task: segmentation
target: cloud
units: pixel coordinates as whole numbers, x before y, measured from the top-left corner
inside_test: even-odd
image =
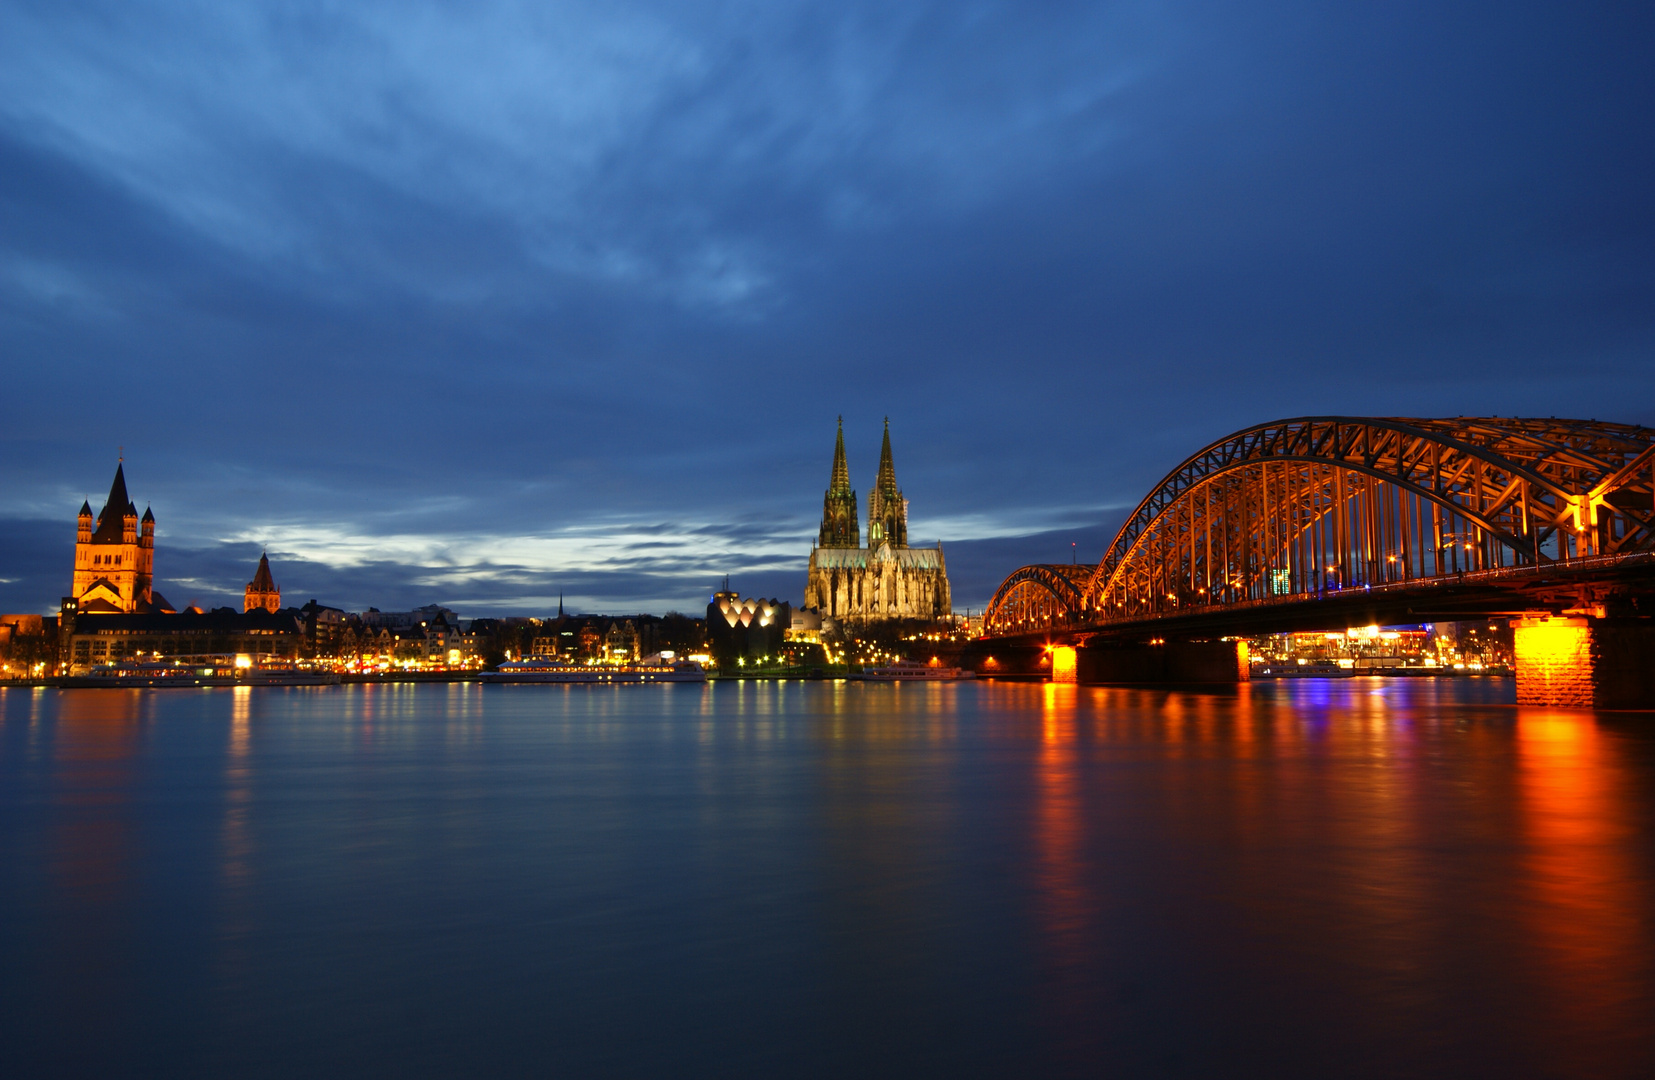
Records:
[[[1302,414],[1569,414],[1655,424],[1655,219],[1645,192],[1655,157],[1646,119],[1648,12],[1558,12],[1545,5],[1333,7],[1280,0],[1244,6],[1181,2],[1093,4],[387,4],[22,3],[0,9],[0,440],[0,516],[58,523],[103,491],[118,448],[174,551],[269,543],[329,573],[365,575],[349,597],[392,593],[392,566],[444,590],[486,579],[545,596],[537,566],[600,575],[641,567],[623,595],[668,600],[690,581],[749,571],[787,591],[779,560],[804,558],[826,480],[834,417],[843,413],[854,484],[866,495],[887,414],[915,535],[958,545],[1109,520],[1196,448],[1260,420]],[[229,566],[200,577],[202,590],[240,588]]]

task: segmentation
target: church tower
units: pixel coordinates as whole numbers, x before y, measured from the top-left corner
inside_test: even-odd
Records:
[[[860,548],[859,512],[856,492],[851,487],[843,440],[842,420],[840,416],[830,485],[825,494],[823,517],[817,546],[825,548]]]
[[[262,554],[253,580],[245,587],[244,602],[244,612],[262,609],[275,613],[281,609],[281,596],[279,588],[274,582],[268,563],[267,554]]]
[[[896,483],[889,433],[889,421],[887,416],[876,484],[870,495],[869,508],[869,545],[871,549],[884,543],[893,548],[907,548],[907,503]]]
[[[136,507],[129,498],[124,477],[124,463],[119,463],[106,503],[94,522],[89,504],[84,502],[77,519],[77,536],[72,594],[81,613],[127,613],[151,610],[155,519],[148,509],[140,521]]]

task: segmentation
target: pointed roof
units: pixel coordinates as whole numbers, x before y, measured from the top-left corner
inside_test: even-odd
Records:
[[[123,539],[123,517],[130,506],[124,475],[124,465],[119,462],[106,503],[98,515],[97,528],[93,538],[95,542],[121,543]],[[130,510],[135,514],[135,506]]]
[[[155,520],[151,509],[147,506],[145,512],[141,520],[144,522],[153,523]]]
[[[897,491],[889,433],[889,418],[885,417],[884,433],[876,488],[888,495],[894,495]]]
[[[91,517],[92,513],[88,501],[83,501],[83,505],[78,516],[83,517]]]
[[[850,482],[843,438],[842,415],[838,421],[838,428],[832,473],[829,492],[833,494],[842,494],[850,492]]]
[[[130,502],[124,477],[124,463],[118,463],[109,494],[104,509],[106,513],[112,507],[121,511]]]
[[[268,563],[267,554],[261,554],[261,558],[254,578],[248,587],[257,592],[272,592],[276,590]]]

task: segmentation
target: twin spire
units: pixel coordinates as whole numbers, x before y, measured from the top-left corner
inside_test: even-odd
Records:
[[[843,439],[842,414],[838,419],[838,428],[832,473],[829,490],[830,493],[851,493],[848,468]]]
[[[842,415],[839,419],[830,486],[825,494],[823,518],[818,541],[818,547],[860,548],[860,525],[856,494],[850,485],[849,471],[844,447]],[[893,547],[906,547],[906,500],[897,486],[887,416],[875,489],[870,494],[868,539],[870,547],[888,544]]]

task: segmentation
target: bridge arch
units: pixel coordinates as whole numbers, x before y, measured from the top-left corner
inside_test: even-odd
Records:
[[[1006,579],[985,617],[988,633],[1018,633],[1011,625],[1043,616],[1048,626],[1090,624],[1162,614],[1171,609],[1303,596],[1484,571],[1655,549],[1655,432],[1641,427],[1581,420],[1482,418],[1423,419],[1328,416],[1273,421],[1236,432],[1188,457],[1142,500],[1076,594],[1025,567]]]
[[[1256,425],[1205,447],[1181,464],[1147,495],[1121,529],[1087,585],[1082,606],[1093,619],[1340,590],[1650,547],[1655,431],[1623,425],[1564,420],[1308,417]]]
[[[1090,564],[1036,564],[1019,568],[1002,583],[984,613],[985,626],[994,628],[995,633],[1026,633],[1072,625],[1084,609],[1084,590],[1096,567]]]

